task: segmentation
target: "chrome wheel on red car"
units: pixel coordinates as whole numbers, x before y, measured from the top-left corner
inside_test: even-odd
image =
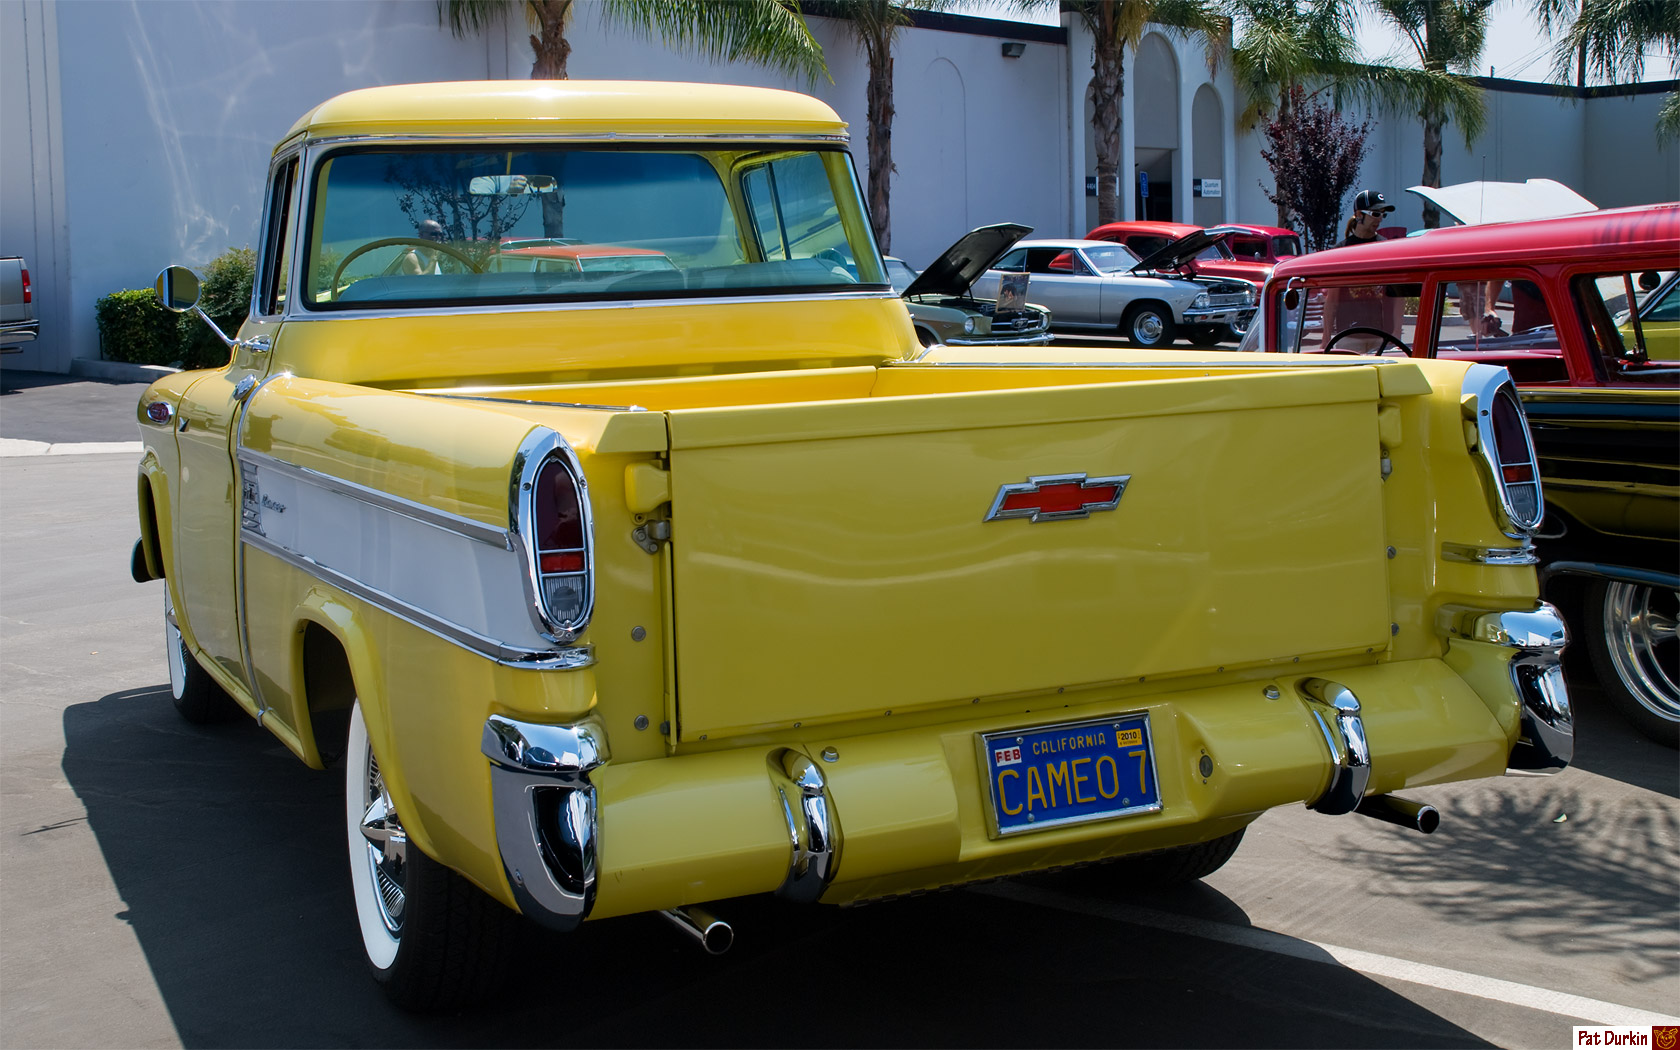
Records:
[[[1680,592],[1631,583],[1606,581],[1594,585],[1587,598],[1588,647],[1601,684],[1621,712],[1645,735],[1671,746],[1680,746],[1680,640],[1677,636],[1677,622],[1680,618]]]

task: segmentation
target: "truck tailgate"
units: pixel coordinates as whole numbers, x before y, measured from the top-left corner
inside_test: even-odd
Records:
[[[1388,645],[1389,621],[1374,369],[1338,369],[1028,389],[927,394],[821,403],[670,411],[677,698],[681,739],[696,740],[774,727],[874,718],[990,697],[1143,677],[1228,669],[1311,654],[1370,651]],[[1026,485],[1030,478],[1074,474],[1130,477],[1116,506],[1081,518],[985,520],[1005,485]],[[1051,494],[1026,494],[1018,502],[1044,502]]]

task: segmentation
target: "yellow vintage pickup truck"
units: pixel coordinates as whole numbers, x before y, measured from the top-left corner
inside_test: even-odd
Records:
[[[753,893],[838,905],[1105,858],[1162,880],[1201,878],[1222,864],[1260,813],[1287,804],[1433,827],[1434,811],[1394,795],[1410,787],[1567,765],[1573,729],[1559,666],[1563,623],[1537,596],[1530,537],[1542,507],[1528,427],[1504,370],[1449,362],[1200,353],[922,347],[882,268],[839,118],[823,103],[795,93],[708,85],[503,82],[370,88],[333,98],[301,118],[273,153],[252,309],[224,368],[168,375],[143,394],[135,579],[166,579],[166,647],[177,709],[195,721],[243,709],[311,766],[345,768],[344,831],[362,940],[374,974],[399,1004],[438,1008],[489,988],[514,913],[562,931],[598,918],[660,910],[716,951],[731,935],[709,903]],[[196,278],[173,266],[158,279],[167,306],[196,310]]]

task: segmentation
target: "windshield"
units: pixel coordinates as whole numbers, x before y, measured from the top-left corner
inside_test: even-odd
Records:
[[[523,148],[508,150],[465,148],[357,150],[335,152],[317,167],[313,185],[304,306],[313,310],[418,307],[490,303],[794,293],[887,285],[848,157],[843,151]]]
[[[907,290],[913,283],[918,275],[916,271],[899,259],[889,257],[884,260],[887,274],[895,291],[901,294]]]
[[[1104,244],[1100,246],[1092,246],[1084,249],[1085,258],[1101,273],[1111,273],[1128,271],[1138,264],[1139,258],[1124,246],[1117,244]]]

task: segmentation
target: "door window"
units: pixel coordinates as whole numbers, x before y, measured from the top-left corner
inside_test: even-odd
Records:
[[[1611,384],[1675,385],[1680,372],[1677,361],[1675,324],[1664,320],[1675,312],[1673,274],[1648,270],[1579,275],[1572,282],[1572,289],[1598,377]]]
[[[283,312],[287,297],[290,264],[292,259],[291,242],[294,225],[293,189],[298,162],[295,156],[285,161],[273,174],[268,205],[268,222],[264,246],[264,269],[259,314],[273,317]]]

